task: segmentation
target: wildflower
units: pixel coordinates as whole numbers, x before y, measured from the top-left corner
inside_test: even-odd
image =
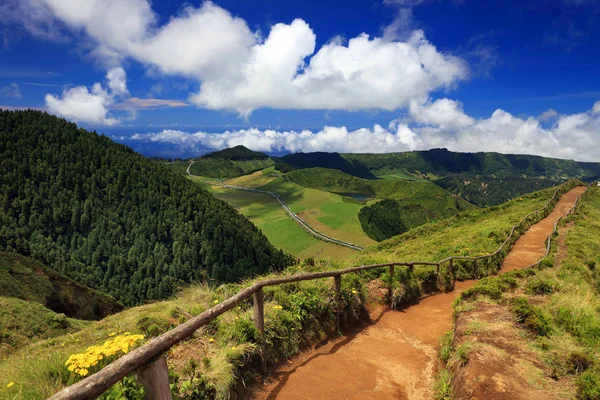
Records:
[[[113,332],[108,335],[110,337],[117,335],[116,334],[116,332]]]
[[[240,310],[241,310],[241,306],[238,306],[237,309]]]
[[[215,301],[212,303],[217,304],[220,302],[218,300],[213,300]]]
[[[236,351],[237,348],[234,346],[232,347],[231,348],[232,351]]]
[[[352,294],[356,295],[357,293],[356,289],[352,289],[351,292]]]
[[[239,320],[239,317],[236,316],[235,319],[236,321]]]
[[[214,338],[210,337],[212,338],[209,338],[209,342],[212,343],[214,342]]]
[[[284,308],[280,305],[275,305],[273,308],[276,310],[281,310]]]
[[[10,387],[14,386],[14,382],[9,382],[6,387],[8,388],[12,388]]]

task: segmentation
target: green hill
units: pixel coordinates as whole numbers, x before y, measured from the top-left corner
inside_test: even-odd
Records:
[[[124,307],[111,296],[79,284],[44,266],[40,263],[30,258],[13,253],[0,252],[0,294],[5,297],[12,297],[31,302],[38,303],[55,312],[65,314],[69,317],[88,320],[95,320],[103,318],[108,315],[121,311]]]
[[[190,174],[218,179],[231,179],[258,171],[274,165],[275,161],[266,154],[250,150],[243,146],[239,145],[232,148],[225,149],[204,155],[195,161],[190,168]]]
[[[360,211],[358,216],[363,230],[370,238],[380,241],[402,233],[411,228],[419,226],[427,222],[447,218],[461,211],[475,207],[458,196],[453,196],[447,191],[432,182],[425,180],[408,181],[404,180],[386,180],[382,179],[370,180],[358,178],[340,171],[318,167],[296,170],[286,174],[285,177],[291,181],[302,186],[336,193],[349,196],[358,194],[387,200],[365,206]]]
[[[291,259],[272,246],[256,227],[232,208],[160,163],[154,162],[103,136],[80,129],[74,124],[38,111],[1,111],[0,116],[0,251],[16,252],[33,258],[76,281],[109,294],[128,305],[171,296],[181,284],[197,281],[231,282],[284,267]]]
[[[262,355],[259,350],[260,339],[252,327],[253,310],[251,303],[244,303],[213,321],[207,329],[200,330],[192,339],[181,342],[172,349],[167,360],[173,392],[184,399],[199,393],[198,398],[229,398],[240,394],[259,375],[260,357],[265,357],[268,365],[277,365],[335,331],[336,303],[329,279],[321,279],[265,288],[265,317],[266,351]],[[84,352],[90,346],[102,344],[119,330],[153,336],[179,324],[253,283],[249,281],[242,284],[224,285],[220,287],[192,286],[168,300],[130,308],[85,327],[79,332],[28,346],[8,356],[0,365],[0,399],[46,398],[72,381],[72,377],[63,373],[65,361],[73,354]],[[468,211],[440,222],[430,223],[373,246],[343,264],[314,260],[290,267],[279,277],[294,273],[313,272],[394,260],[439,260],[451,255],[477,255],[493,251],[500,245],[513,225],[528,213],[544,205],[555,190],[547,189],[500,206]],[[344,275],[341,287],[343,306],[340,311],[343,327],[355,326],[364,315],[364,305],[370,293],[384,292],[389,278],[386,267],[369,273]],[[393,301],[399,305],[409,304],[430,291],[435,278],[434,267],[415,266],[414,274],[406,267],[397,267],[393,282],[394,288]],[[455,265],[461,278],[473,278],[473,270],[458,261]],[[480,265],[479,272],[488,274],[496,271],[497,264]],[[4,390],[9,382],[15,382],[12,391]],[[274,273],[262,279],[279,276]]]
[[[434,150],[379,154],[298,153],[285,156],[281,158],[297,169],[302,169],[319,167],[337,169],[360,178],[389,177],[402,180],[427,179],[434,181],[451,192],[460,196],[472,203],[481,206],[496,205],[529,192],[553,186],[571,177],[589,181],[600,178],[600,163],[580,162],[527,155],[506,155],[498,153],[462,153],[452,152],[445,149],[432,149]]]
[[[226,159],[234,161],[264,160],[269,159],[269,156],[263,153],[254,151],[251,150],[242,145],[238,145],[231,148],[228,148],[210,153],[203,156],[203,158],[215,158]]]

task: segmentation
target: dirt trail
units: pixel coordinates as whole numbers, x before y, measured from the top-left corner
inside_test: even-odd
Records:
[[[273,372],[271,382],[257,388],[248,395],[249,399],[273,399],[288,400],[321,399],[433,399],[433,386],[435,371],[437,367],[437,351],[439,340],[442,334],[452,328],[452,311],[451,304],[461,291],[471,286],[474,282],[457,282],[455,292],[434,295],[421,300],[417,305],[398,311],[381,308],[371,313],[373,324],[355,334],[332,341],[314,350],[310,350]],[[531,265],[545,253],[545,240],[552,231],[555,219],[567,212],[585,188],[577,187],[563,195],[550,215],[529,229],[516,243],[513,249],[504,262],[501,273]]]

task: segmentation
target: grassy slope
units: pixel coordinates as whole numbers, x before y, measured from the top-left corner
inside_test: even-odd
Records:
[[[463,210],[475,207],[464,200],[455,197],[437,185],[427,180],[415,180],[409,181],[401,179],[391,179],[369,180],[361,179],[347,174],[342,171],[322,168],[309,168],[290,172],[285,176],[290,180],[302,186],[330,192],[362,194],[379,198],[393,199],[398,200],[399,207],[396,209],[407,228],[417,227],[427,222],[447,218]],[[363,219],[362,229],[370,232],[365,219]],[[394,231],[398,233],[402,231]]]
[[[191,167],[190,172],[195,175],[221,179],[229,179],[237,177],[263,169],[273,165],[274,161],[270,159],[260,160],[233,160],[217,158],[199,158]]]
[[[226,201],[251,220],[267,237],[274,246],[300,258],[313,257],[323,258],[344,259],[353,254],[352,250],[318,240],[309,235],[290,219],[277,201],[272,196],[217,187],[213,187],[213,193],[217,198]]]
[[[600,275],[598,267],[600,263],[600,190],[596,187],[591,187],[583,198],[577,212],[568,219],[574,222],[573,226],[566,230],[566,256],[559,266],[553,267],[556,247],[553,252],[542,265],[546,268],[512,286],[503,287],[501,278],[494,278],[478,284],[455,305],[455,314],[482,307],[482,302],[490,303],[513,313],[530,348],[536,351],[545,369],[550,370],[555,379],[563,381],[567,387],[575,381],[576,397],[580,399],[599,399],[600,395]],[[445,353],[455,360],[459,352],[464,353],[463,358],[468,359],[470,353],[459,348],[447,347]],[[532,310],[532,317],[523,318],[523,310]],[[460,369],[450,363],[448,368],[454,373],[458,373]],[[498,293],[495,300],[490,300],[489,293]],[[447,372],[445,381],[450,381],[452,374]],[[470,323],[484,325],[475,318]],[[517,301],[522,302],[519,308],[514,307]],[[460,340],[469,341],[468,334]]]
[[[389,179],[385,180],[368,180],[355,177],[338,170],[322,168],[309,168],[290,172],[286,175],[291,181],[301,186],[330,192],[341,193],[346,193],[369,194],[381,198],[391,198],[396,199],[422,197],[429,198],[447,196],[448,192],[440,187],[426,180],[414,181],[408,181],[400,179],[393,180]]]
[[[56,313],[35,302],[30,302],[15,298],[4,297],[0,297],[0,338],[2,341],[0,348],[0,357],[7,355],[15,349],[18,349],[42,339],[46,339],[79,331],[91,322],[64,317],[66,315]]]
[[[71,317],[82,319],[99,319],[122,310],[123,306],[111,296],[79,284],[44,266],[40,263],[28,257],[13,253],[0,252],[0,293],[6,297],[13,297],[37,303],[57,312],[66,314]]]
[[[393,260],[412,260],[437,261],[452,255],[479,255],[494,251],[504,241],[512,226],[528,213],[544,205],[555,189],[551,188],[524,196],[520,199],[516,199],[502,205],[483,209],[477,209],[466,211],[444,220],[424,225],[370,247],[353,258],[348,262],[355,263],[368,263],[387,262]]]
[[[0,399],[14,399],[47,397],[57,386],[69,379],[63,364],[70,354],[83,351],[87,346],[104,342],[114,331],[149,332],[140,321],[150,318],[154,327],[150,331],[156,333],[185,321],[189,315],[195,315],[239,290],[240,285],[227,285],[214,290],[203,287],[192,287],[185,290],[175,299],[133,308],[91,324],[76,334],[64,336],[32,345],[0,361]],[[370,248],[365,256],[345,262],[343,266],[356,265],[367,260],[394,258],[398,260],[415,259],[436,259],[443,256],[428,249],[434,242],[448,240],[472,241],[471,245],[459,246],[444,250],[472,256],[483,250],[489,251],[497,243],[496,239],[505,233],[514,222],[547,201],[551,190],[508,203],[504,208],[449,219],[443,223],[429,224],[418,229],[420,235],[409,233]],[[266,294],[266,317],[268,357],[270,363],[280,361],[298,352],[301,347],[320,339],[326,333],[330,333],[334,318],[331,284],[330,280],[316,280],[267,289]],[[239,309],[228,312],[208,327],[201,330],[193,340],[180,344],[169,355],[169,367],[183,379],[189,379],[184,367],[192,357],[197,361],[203,377],[221,393],[221,398],[238,382],[236,376],[249,380],[251,376],[237,369],[236,362],[248,358],[256,361],[251,345],[255,333],[251,325],[252,307],[249,301]],[[360,310],[366,294],[365,282],[380,275],[376,272],[359,276],[351,275],[345,276],[342,283],[344,321],[350,324],[359,316],[353,310]],[[394,287],[409,286],[402,293],[410,292],[413,297],[404,297],[402,301],[412,301],[421,293],[416,280],[400,267],[396,272]],[[327,262],[318,262],[316,266],[291,267],[282,274],[339,268],[343,265]],[[16,382],[12,389],[5,389],[8,382]],[[282,310],[276,311],[274,305],[282,305]],[[250,369],[256,364],[245,362]],[[482,235],[488,239],[480,243]],[[456,226],[454,231],[451,226],[452,221]]]
[[[358,218],[358,212],[363,205],[344,202],[342,196],[335,194],[315,189],[305,188],[282,178],[278,178],[259,188],[261,189],[271,191],[279,194],[294,212],[316,229],[332,237],[360,245],[368,245],[374,242],[366,236],[361,227]]]

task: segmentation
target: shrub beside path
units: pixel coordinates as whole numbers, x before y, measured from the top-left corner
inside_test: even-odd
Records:
[[[399,311],[395,311],[380,307],[371,312],[372,324],[356,333],[331,341],[316,349],[308,351],[273,372],[271,381],[254,389],[246,398],[253,399],[275,399],[288,400],[321,399],[342,400],[357,399],[434,399],[433,386],[438,360],[439,338],[452,327],[452,302],[464,290],[473,285],[474,281],[456,282],[456,291],[438,294],[422,299],[418,304]],[[552,231],[555,220],[568,212],[585,188],[576,187],[563,195],[550,215],[531,227],[518,240],[504,262],[500,273],[529,266],[545,255],[545,240]]]

